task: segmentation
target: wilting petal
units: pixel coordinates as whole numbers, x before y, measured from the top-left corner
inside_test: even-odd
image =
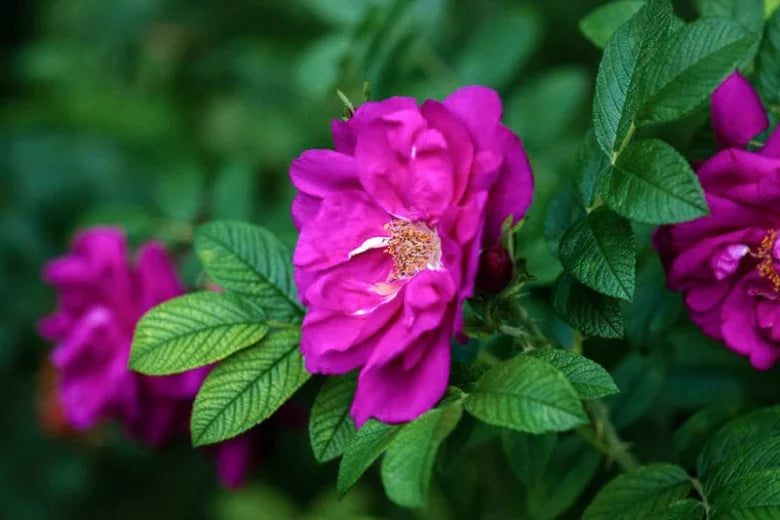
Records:
[[[721,148],[745,148],[750,140],[762,132],[769,124],[766,112],[756,91],[751,85],[739,72],[735,72],[716,89],[712,96],[712,107],[711,114],[713,131],[717,142]]]

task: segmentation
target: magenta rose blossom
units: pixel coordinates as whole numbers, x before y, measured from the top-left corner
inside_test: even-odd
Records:
[[[103,420],[112,419],[119,421],[129,434],[153,446],[158,446],[180,433],[188,432],[192,402],[210,368],[206,367],[170,376],[146,376],[127,370],[127,364],[135,325],[145,311],[157,304],[185,293],[173,266],[161,244],[151,241],[140,247],[135,264],[130,263],[124,236],[120,230],[111,228],[93,228],[79,234],[75,239],[70,254],[47,263],[43,273],[44,280],[57,289],[59,307],[54,314],[41,320],[39,328],[42,337],[57,343],[50,358],[57,372],[59,400],[69,424],[77,430],[90,429]],[[221,479],[228,486],[240,485],[246,472],[250,445],[240,440],[217,447],[217,464]]]
[[[449,377],[451,337],[462,329],[462,302],[473,294],[481,249],[497,243],[503,222],[511,215],[515,222],[523,217],[532,199],[533,183],[531,169],[520,139],[501,123],[502,107],[498,94],[487,88],[475,86],[458,90],[442,102],[427,100],[420,107],[413,98],[397,97],[361,105],[350,120],[333,122],[334,150],[308,150],[291,165],[290,176],[299,192],[292,204],[292,217],[300,233],[293,260],[300,297],[309,310],[304,320],[301,347],[309,372],[337,375],[361,369],[351,414],[359,426],[372,416],[384,422],[410,421],[431,408],[444,394]]]
[[[712,95],[712,124],[717,143],[724,149],[701,165],[697,171],[710,208],[710,215],[687,223],[660,227],[653,238],[667,271],[669,285],[674,290],[684,292],[686,305],[693,320],[707,335],[722,341],[732,350],[749,358],[755,368],[769,369],[780,356],[780,211],[780,130],[776,129],[762,148],[756,151],[746,150],[749,142],[769,126],[767,115],[756,92],[744,77],[735,72]]]

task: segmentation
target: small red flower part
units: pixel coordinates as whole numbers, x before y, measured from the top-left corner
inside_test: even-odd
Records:
[[[514,273],[514,267],[512,258],[507,249],[499,241],[481,253],[479,268],[476,282],[478,288],[487,293],[494,294],[501,292],[510,282]]]

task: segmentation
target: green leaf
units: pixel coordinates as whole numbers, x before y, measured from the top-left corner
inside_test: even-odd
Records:
[[[421,508],[426,506],[430,481],[437,452],[440,445],[455,428],[462,416],[462,404],[457,401],[443,407],[430,410],[415,420],[402,426],[396,436],[390,443],[383,459],[381,467],[381,478],[388,497],[397,504],[406,507]]]
[[[584,36],[600,49],[604,48],[611,37],[617,30],[622,25],[628,20],[645,4],[644,0],[622,0],[605,4],[595,9],[579,21],[579,26],[580,30]]]
[[[703,504],[697,500],[686,498],[672,503],[655,517],[659,520],[700,520],[705,512]]]
[[[651,345],[660,340],[663,335],[676,321],[679,316],[683,306],[680,294],[669,290],[666,283],[666,274],[657,256],[653,255],[645,260],[642,266],[638,269],[636,289],[633,302],[624,307],[626,338],[635,346]]]
[[[588,207],[594,204],[599,195],[598,190],[600,179],[607,174],[611,166],[610,159],[599,146],[594,132],[591,127],[587,132],[579,152],[577,166],[578,176],[576,182],[577,193],[583,206]]]
[[[707,440],[714,434],[716,430],[735,417],[739,409],[739,405],[718,403],[695,413],[674,433],[672,444],[681,464],[686,467],[691,467],[695,466],[696,457]]]
[[[575,390],[562,373],[544,361],[527,356],[517,356],[492,368],[480,378],[464,402],[465,408],[470,414],[487,423],[532,433],[567,430],[587,422],[587,418]]]
[[[744,28],[757,35],[761,33],[764,21],[764,4],[763,0],[699,0],[699,5],[702,16],[709,17],[720,17],[738,22]]]
[[[772,520],[780,517],[780,466],[775,468],[755,473],[730,483],[714,493],[711,499],[710,520],[761,519]],[[778,443],[774,443],[773,449],[778,450]]]
[[[670,41],[656,59],[657,66],[654,72],[652,85],[647,103],[638,116],[639,124],[643,124],[677,120],[687,115],[707,101],[714,90],[726,77],[730,75],[744,58],[755,39],[737,23],[731,20],[720,18],[704,18],[691,23],[673,35]]]
[[[538,149],[559,142],[563,136],[574,127],[579,115],[583,113],[588,99],[591,80],[583,70],[575,67],[560,67],[548,71],[524,84],[505,104],[504,122],[518,135],[523,136],[523,144],[529,149]]]
[[[595,399],[620,392],[609,373],[599,364],[583,356],[565,349],[551,348],[532,350],[526,354],[542,360],[552,365],[564,374],[582,399]]]
[[[374,419],[369,419],[357,432],[350,442],[345,446],[338,473],[337,482],[337,492],[342,496],[357,482],[362,475],[380,455],[382,455],[399,431],[399,426],[382,423]]]
[[[301,315],[301,308],[297,300],[297,293],[292,277],[291,259],[288,251],[270,232],[261,227],[239,222],[216,221],[205,224],[196,230],[194,246],[200,260],[208,276],[223,289],[240,294],[263,308],[271,319],[287,321]]]
[[[313,404],[309,421],[309,436],[313,452],[317,461],[324,462],[331,460],[341,455],[345,445],[349,443],[355,433],[355,424],[349,414],[350,408],[356,387],[356,374],[352,373],[341,376],[328,378],[323,385]]]
[[[510,430],[504,430],[501,437],[503,450],[512,470],[525,487],[530,487],[534,481],[545,473],[546,468],[557,442],[558,434],[553,432],[544,434],[531,434]]]
[[[256,345],[231,356],[211,370],[204,382],[194,402],[191,420],[191,430],[193,445],[198,446],[217,442],[234,437],[266,419],[291,397],[310,377],[304,366],[304,362],[299,350],[300,334],[298,330],[285,329],[273,332]]]
[[[561,240],[559,254],[563,267],[583,284],[603,294],[628,300],[632,299],[634,293],[636,253],[633,231],[629,222],[606,208],[600,207],[569,228]]]
[[[650,0],[632,18],[618,29],[607,44],[599,68],[596,84],[593,115],[595,133],[600,146],[611,157],[616,154],[632,131],[636,114],[645,102],[652,61],[668,35],[673,13],[669,0]]]
[[[235,295],[208,291],[189,294],[167,301],[153,308],[144,315],[136,326],[128,368],[149,375],[165,375],[188,370],[213,363],[262,339],[269,329],[265,322],[266,316],[261,310]]]
[[[541,38],[541,23],[535,10],[528,8],[509,8],[482,21],[465,44],[462,53],[453,66],[460,85],[480,84],[496,88],[500,88],[509,82],[518,72],[536,48]],[[492,59],[484,59],[488,55]]]
[[[728,454],[728,459],[715,470],[702,476],[703,489],[706,495],[714,499],[723,492],[744,481],[752,481],[758,476],[773,473],[780,473],[780,434],[776,433],[772,435],[750,444],[736,447],[734,451]],[[776,489],[777,494],[775,506],[780,506],[780,488]]]
[[[690,478],[682,468],[669,464],[651,464],[617,477],[602,488],[583,514],[583,520],[632,520],[661,518],[672,504],[686,496],[692,488]]]
[[[730,422],[718,431],[700,453],[697,463],[697,473],[702,476],[712,473],[725,463],[728,459],[745,447],[751,446],[764,439],[780,431],[780,406],[775,406],[770,408],[762,409],[742,416]]]
[[[774,111],[780,113],[780,9],[777,9],[767,22],[763,39],[755,62],[756,72],[756,86],[763,99],[772,106]]]
[[[586,212],[581,205],[572,189],[568,189],[564,188],[553,197],[548,204],[544,227],[544,233],[548,248],[552,254],[557,256],[560,242],[567,229],[572,225],[586,216]]]
[[[588,444],[579,436],[574,434],[561,437],[543,471],[527,489],[526,498],[526,506],[530,520],[553,520],[558,518],[576,502],[598,470],[601,457],[600,453]]]
[[[614,379],[621,392],[610,398],[608,402],[614,426],[619,430],[634,423],[644,415],[658,396],[663,388],[666,378],[665,366],[659,355],[653,355],[644,357],[636,353],[631,353],[620,361],[613,372]]]
[[[623,334],[623,316],[619,300],[596,292],[582,285],[568,274],[562,274],[556,283],[553,295],[553,306],[560,316],[571,326],[588,335],[609,338],[620,338]]]
[[[603,183],[600,190],[605,201],[616,213],[639,222],[654,224],[664,224],[688,221],[708,214],[708,206],[702,189],[695,174],[684,157],[668,144],[656,139],[644,139],[630,144],[619,156],[616,163]]]

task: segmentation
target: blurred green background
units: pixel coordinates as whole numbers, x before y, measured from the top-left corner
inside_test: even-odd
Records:
[[[589,118],[592,89],[600,53],[578,33],[577,21],[602,1],[594,0],[234,0],[229,3],[203,0],[75,0],[33,1],[13,0],[4,4],[0,118],[0,385],[2,405],[0,437],[0,518],[69,518],[507,518],[514,517],[487,493],[481,500],[466,493],[459,505],[437,498],[426,513],[396,510],[384,497],[375,474],[339,503],[335,495],[335,463],[319,467],[311,456],[305,426],[279,420],[266,430],[266,449],[246,490],[233,495],[219,488],[208,455],[191,451],[185,439],[157,453],[128,440],[111,424],[84,438],[41,427],[43,366],[49,347],[35,335],[35,321],[54,307],[53,293],[38,280],[43,261],[64,251],[75,229],[93,223],[116,223],[125,226],[134,244],[156,235],[171,244],[187,281],[196,283],[199,269],[187,246],[193,224],[212,218],[245,219],[268,226],[292,246],[295,237],[288,210],[293,193],[286,176],[290,161],[305,149],[330,146],[329,121],[343,112],[335,88],[359,102],[364,80],[369,82],[372,99],[398,95],[441,98],[460,85],[479,83],[499,89],[505,103],[505,122],[523,138],[534,167],[537,186],[534,206],[522,231],[522,242],[539,287],[553,281],[561,268],[544,241],[544,216],[553,194],[571,184],[577,152]],[[486,459],[480,481],[495,494],[513,494],[513,484],[504,480],[507,470]],[[691,15],[690,2],[679,2],[678,13]],[[647,285],[658,288],[658,272],[652,272]],[[671,314],[678,316],[680,303],[673,299]],[[554,330],[566,342],[566,331]],[[656,308],[654,299],[643,308]]]

